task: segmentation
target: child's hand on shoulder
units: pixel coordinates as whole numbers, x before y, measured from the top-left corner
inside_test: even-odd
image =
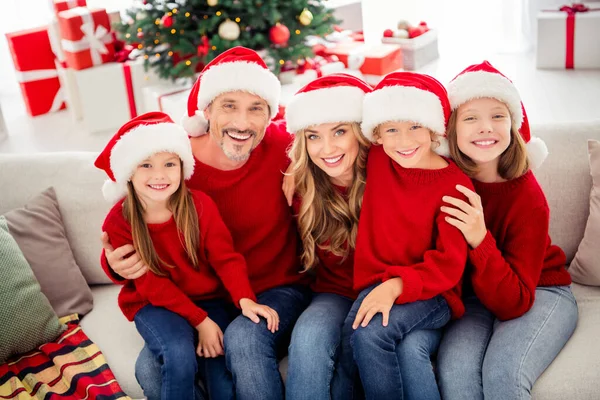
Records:
[[[223,333],[219,326],[212,320],[208,317],[206,317],[203,322],[196,326],[199,336],[199,340],[197,348],[197,353],[199,357],[214,358],[224,355]]]
[[[279,317],[277,312],[271,308],[267,306],[258,304],[252,300],[248,298],[244,298],[239,301],[242,314],[255,323],[259,323],[260,321],[259,316],[265,318],[267,322],[267,329],[273,333],[279,329]]]
[[[487,233],[481,200],[480,196],[471,190],[461,185],[457,185],[456,189],[465,195],[469,203],[451,196],[445,196],[441,199],[455,207],[442,206],[440,210],[450,216],[445,217],[447,222],[460,230],[463,234],[470,247],[474,249],[478,247],[484,239]]]
[[[401,278],[393,278],[379,285],[368,294],[363,300],[353,323],[353,329],[357,329],[359,326],[366,327],[374,316],[378,313],[382,313],[382,325],[387,326],[388,324],[390,311],[396,300],[402,292],[403,284]]]

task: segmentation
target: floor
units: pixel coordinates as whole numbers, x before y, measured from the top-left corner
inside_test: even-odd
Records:
[[[427,73],[446,83],[468,65],[487,59],[514,81],[520,92],[532,124],[549,124],[581,121],[600,120],[600,70],[536,70],[535,65],[535,53],[530,48],[531,40],[522,40],[516,32],[523,32],[513,27],[508,33],[506,24],[499,24],[498,19],[482,8],[480,15],[489,19],[466,19],[465,14],[437,0],[428,0],[424,2],[410,2],[412,9],[402,8],[403,16],[421,16],[433,25],[438,26],[441,33],[439,43],[440,59],[422,68],[419,72]],[[80,122],[74,121],[68,110],[33,118],[28,117],[14,75],[6,46],[6,41],[0,40],[0,153],[46,152],[83,150],[88,151],[99,151],[114,132],[88,133]],[[365,34],[370,31],[377,41],[380,33],[375,32],[391,25],[397,17],[389,17],[389,21],[382,21],[385,16],[401,14],[398,12],[382,14],[378,10],[402,6],[391,0],[371,0],[368,7],[362,1],[362,7],[365,24]],[[501,11],[519,16],[521,0],[509,0],[508,3],[494,0],[496,7]],[[480,24],[477,35],[464,29],[469,23]],[[477,12],[478,3],[472,0],[458,0]],[[17,0],[9,0],[8,5],[13,6],[17,14],[22,3]],[[13,19],[4,21],[0,17],[0,34],[4,29]],[[2,129],[2,113],[5,121],[6,129]],[[488,28],[487,33],[484,28],[496,24],[496,29]],[[110,4],[124,0],[110,0]],[[89,4],[101,0],[88,0]],[[46,16],[37,16],[41,20]]]

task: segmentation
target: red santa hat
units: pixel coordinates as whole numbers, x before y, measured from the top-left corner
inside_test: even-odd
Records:
[[[281,90],[281,85],[278,79],[268,68],[260,56],[253,50],[239,46],[230,49],[222,53],[206,65],[194,85],[188,99],[187,112],[182,121],[183,126],[190,136],[200,136],[206,133],[208,128],[208,122],[202,113],[214,99],[221,94],[234,91],[245,91],[261,97],[267,102],[270,108],[270,118],[277,116]]]
[[[105,171],[109,178],[104,184],[102,188],[103,195],[108,202],[115,203],[127,195],[127,183],[141,162],[154,154],[161,152],[171,152],[177,154],[183,162],[184,179],[188,179],[192,176],[195,162],[188,136],[182,127],[174,123],[168,115],[161,112],[150,112],[132,119],[120,128],[118,132],[114,135],[94,163],[96,167]]]
[[[482,98],[493,98],[505,103],[509,110],[513,126],[521,135],[527,145],[528,155],[532,168],[538,168],[548,155],[548,150],[544,142],[540,139],[531,135],[527,116],[518,91],[511,81],[487,61],[469,66],[456,76],[448,85],[448,93],[452,109],[456,109],[461,105],[473,99]]]
[[[366,93],[370,93],[372,89],[369,85],[360,79],[347,74],[339,73],[319,78],[311,82],[299,90],[294,96],[286,108],[285,115],[287,122],[287,129],[291,132],[297,132],[302,129],[318,124],[340,122],[361,122],[363,114],[363,100]]]
[[[428,75],[405,71],[391,73],[384,77],[371,93],[365,95],[363,114],[362,130],[366,137],[374,141],[373,131],[380,124],[391,121],[410,121],[418,123],[437,134],[440,144],[435,151],[448,157],[449,153],[445,131],[451,111],[446,91],[443,85],[436,79]]]

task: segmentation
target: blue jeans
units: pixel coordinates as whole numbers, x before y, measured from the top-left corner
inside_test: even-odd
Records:
[[[352,299],[332,293],[315,293],[309,306],[301,315],[294,328],[288,354],[288,371],[286,385],[286,399],[291,400],[305,399],[310,400],[330,400],[331,384],[335,363],[338,357],[343,323],[353,303]]]
[[[334,399],[352,399],[357,368],[360,375],[366,398],[371,399],[403,399],[403,372],[396,352],[397,344],[402,341],[409,333],[424,329],[440,329],[451,319],[451,312],[446,300],[440,295],[428,300],[414,302],[400,305],[395,304],[391,307],[388,327],[383,327],[381,313],[376,314],[367,327],[360,327],[354,331],[352,325],[362,301],[378,285],[374,285],[362,291],[353,305],[344,323],[342,335],[342,345],[339,364],[334,375],[334,380],[332,386],[332,394]],[[356,364],[352,361],[353,357]]]
[[[279,313],[279,330],[273,333],[267,330],[266,321],[262,319],[258,325],[254,323],[246,317],[240,316],[231,323],[225,332],[224,338],[226,363],[233,376],[237,400],[243,400],[284,399],[284,387],[278,367],[278,358],[285,354],[292,330],[296,321],[309,303],[311,298],[311,293],[308,288],[301,286],[284,286],[268,290],[258,295],[258,302],[272,308]]]
[[[232,378],[226,367],[225,357],[209,358],[197,357],[196,348],[198,341],[198,332],[184,318],[164,308],[147,305],[138,312],[134,319],[137,328],[146,343],[136,362],[136,377],[148,400],[169,399],[203,399],[202,390],[197,384],[196,374],[198,373],[211,399],[234,399],[234,394]],[[197,301],[197,305],[204,309],[212,320],[224,331],[228,325],[239,313],[235,306],[222,300]]]
[[[442,329],[428,329],[426,330],[418,330],[410,332],[396,347],[396,353],[402,374],[402,382],[404,395],[404,399],[431,400],[440,400],[440,394],[431,360],[432,356],[437,352],[442,336]]]
[[[466,312],[465,316],[449,325],[441,343],[438,355],[438,374],[441,393],[444,399],[514,399],[529,399],[534,383],[555,358],[573,333],[577,323],[578,315],[577,305],[569,287],[565,286],[537,287],[534,304],[531,309],[521,317],[506,321],[499,321],[474,296],[465,299]]]

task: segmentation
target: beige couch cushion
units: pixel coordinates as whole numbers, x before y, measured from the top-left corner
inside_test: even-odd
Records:
[[[121,287],[117,285],[111,284],[109,285],[100,285],[92,287],[94,302],[94,309],[81,320],[82,329],[94,343],[98,345],[121,387],[131,398],[143,398],[142,390],[135,378],[135,363],[139,353],[145,343],[137,331],[134,323],[127,320],[122,313],[117,304],[117,297]]]
[[[598,371],[600,371],[600,348],[598,340],[598,335],[600,331],[600,288],[573,284],[572,290],[577,300],[579,311],[579,319],[577,327],[573,335],[554,361],[536,382],[532,393],[534,400],[554,400],[559,399],[597,400],[600,396],[600,387],[598,379]]]
[[[540,168],[534,172],[540,183],[547,197],[550,208],[550,234],[553,242],[561,247],[566,253],[568,262],[572,260],[583,237],[589,210],[589,197],[591,185],[591,178],[589,173],[587,139],[600,140],[600,121],[594,123],[590,123],[544,126],[532,126],[532,133],[545,141],[549,150],[549,157]]]
[[[98,264],[101,252],[100,231],[101,225],[110,206],[102,197],[101,189],[106,174],[92,166],[97,154],[90,152],[74,153],[1,154],[0,155],[0,187],[9,188],[7,192],[0,195],[0,214],[24,205],[41,192],[52,185],[55,189],[67,236],[76,261],[89,284],[106,283],[110,282]]]
[[[600,246],[598,246],[598,241],[600,237],[600,141],[590,140],[588,143],[589,152],[590,168],[593,184],[592,190],[590,196],[590,214],[588,219],[584,237],[579,246],[569,270],[574,281],[582,284],[600,286]]]

